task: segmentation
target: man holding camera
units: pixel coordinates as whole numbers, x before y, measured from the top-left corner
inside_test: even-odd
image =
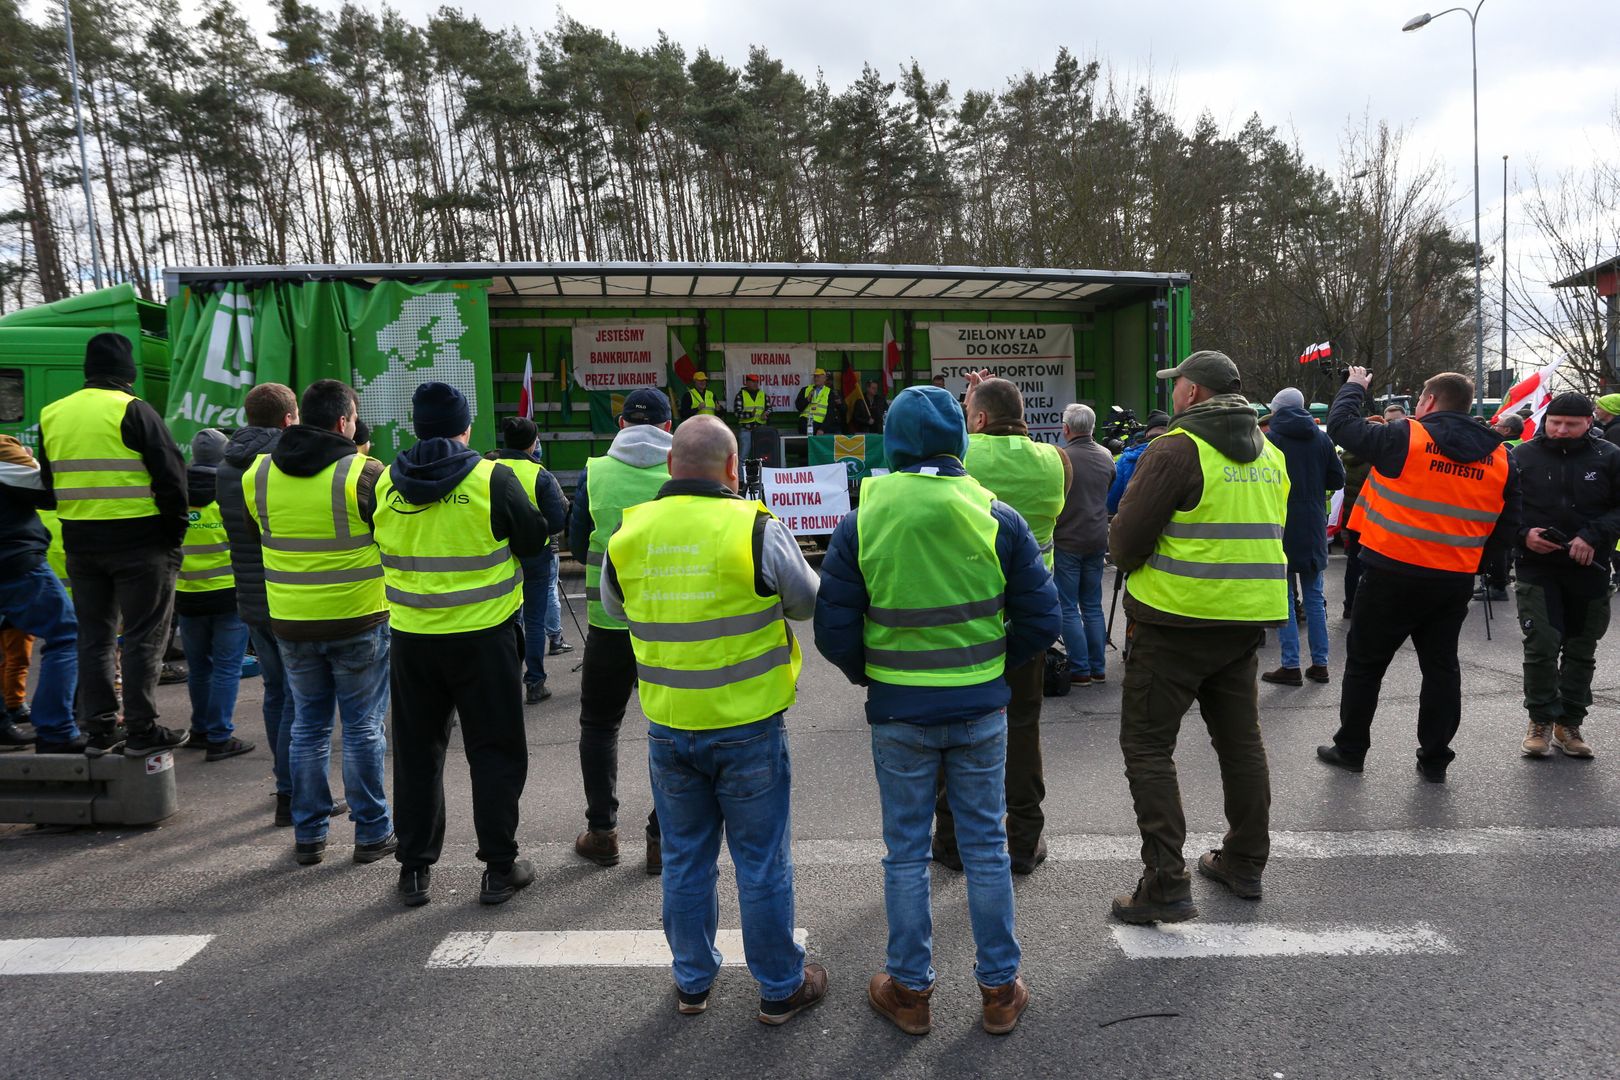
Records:
[[[1515,589],[1524,647],[1523,674],[1525,703],[1530,725],[1521,750],[1526,757],[1547,757],[1555,746],[1568,757],[1590,759],[1595,755],[1581,735],[1581,725],[1591,704],[1596,647],[1609,626],[1610,608],[1609,562],[1620,530],[1620,448],[1593,435],[1593,403],[1581,393],[1565,392],[1554,399],[1535,438],[1512,451],[1522,482],[1522,520],[1517,557],[1518,577]]]

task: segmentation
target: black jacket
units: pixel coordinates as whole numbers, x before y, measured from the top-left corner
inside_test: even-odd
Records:
[[[1331,441],[1304,408],[1284,406],[1272,415],[1267,438],[1283,454],[1290,482],[1283,546],[1289,569],[1297,573],[1314,575],[1326,571],[1328,560],[1326,494],[1344,487],[1345,473]]]
[[[217,496],[230,545],[238,611],[246,622],[268,627],[270,618],[264,583],[264,568],[258,530],[248,521],[241,482],[242,475],[251,468],[259,455],[272,452],[281,438],[282,430],[262,427],[245,427],[234,432],[226,449],[224,462],[218,467],[216,478]]]
[[[555,476],[543,468],[537,475],[534,490],[534,501],[544,519],[547,536],[542,553],[550,550],[550,536],[561,531],[567,523],[568,503]],[[533,460],[522,450],[502,449],[496,456],[496,461],[521,460]]]
[[[237,611],[234,587],[197,592],[175,591],[175,610],[178,615],[193,616],[207,616],[228,614]],[[203,508],[217,501],[217,467],[193,465],[187,467],[188,501],[190,508]]]
[[[1595,424],[1593,430],[1599,437],[1620,448],[1620,416],[1603,424]]]
[[[1543,433],[1513,449],[1512,456],[1522,479],[1522,520],[1517,539],[1520,545],[1517,555],[1520,579],[1530,582],[1558,575],[1589,573],[1601,584],[1607,579],[1609,561],[1620,535],[1620,449],[1594,432],[1571,448],[1554,444]],[[1547,555],[1535,554],[1522,545],[1529,528],[1557,528],[1572,538],[1580,537],[1595,549],[1592,567],[1581,568],[1562,551]]]
[[[137,398],[128,403],[121,427],[123,445],[138,454],[151,478],[152,493],[158,512],[155,516],[115,520],[62,520],[64,550],[68,552],[117,552],[142,547],[179,548],[189,523],[184,461],[174,439],[157,412],[146,402]],[[85,388],[131,392],[131,386],[108,378],[92,378],[85,381]],[[54,482],[41,438],[37,455],[46,487],[54,492]]]
[[[1410,422],[1405,418],[1381,425],[1365,420],[1365,390],[1349,382],[1340,389],[1330,410],[1327,425],[1329,437],[1337,444],[1370,464],[1371,469],[1388,478],[1398,478],[1405,464],[1410,442]],[[1443,456],[1460,463],[1482,461],[1503,450],[1501,437],[1463,412],[1437,411],[1419,419]],[[1508,455],[1508,474],[1504,486],[1504,506],[1485,548],[1483,562],[1487,565],[1493,557],[1511,551],[1519,539],[1521,483],[1512,455]],[[1360,553],[1364,564],[1405,574],[1442,579],[1473,576],[1413,565],[1392,559],[1364,546]]]

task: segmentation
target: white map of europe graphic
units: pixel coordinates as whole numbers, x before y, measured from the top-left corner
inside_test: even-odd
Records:
[[[411,398],[419,383],[430,379],[445,382],[461,391],[469,403],[475,421],[478,414],[475,365],[461,354],[461,339],[468,328],[456,309],[455,296],[449,293],[433,293],[406,298],[397,319],[377,332],[377,348],[387,361],[386,369],[367,381],[357,368],[352,376],[359,398],[359,416],[372,428],[377,450],[401,451],[405,444],[405,436],[410,432]]]

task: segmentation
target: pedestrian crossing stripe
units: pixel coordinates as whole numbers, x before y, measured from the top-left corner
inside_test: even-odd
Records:
[[[570,931],[506,931],[451,933],[434,949],[425,966],[430,969],[489,968],[588,967],[665,968],[673,961],[663,930],[612,931],[604,930],[574,930]],[[715,948],[723,955],[723,966],[745,966],[742,930],[722,929],[717,932]],[[793,938],[801,947],[807,942],[807,930],[796,927]]]
[[[33,938],[0,940],[0,976],[93,973],[142,973],[174,971],[198,954],[213,939],[213,935],[148,935],[132,936]]]
[[[1173,959],[1268,958],[1311,956],[1375,956],[1409,954],[1450,954],[1458,951],[1445,937],[1426,923],[1382,928],[1347,926],[1313,929],[1267,925],[1188,922],[1155,926],[1116,926],[1111,929],[1118,947],[1131,959]]]

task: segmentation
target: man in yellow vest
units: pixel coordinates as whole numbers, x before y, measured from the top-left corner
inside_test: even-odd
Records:
[[[814,614],[817,579],[790,532],[759,503],[738,499],[739,461],[736,441],[721,420],[697,416],[677,429],[668,458],[670,477],[653,500],[626,508],[620,529],[611,537],[600,586],[606,614],[626,621],[636,661],[642,707],[648,718],[648,754],[663,850],[663,928],[672,952],[680,1014],[704,1012],[722,958],[717,949],[717,861],[723,832],[734,861],[749,968],[760,985],[759,1021],[776,1026],[824,998],[828,977],[795,940],[790,815],[791,768],[783,714],[794,702],[802,654],[786,620],[806,620]]]
[[[575,853],[603,867],[619,863],[617,776],[618,735],[631,692],[636,686],[635,659],[626,622],[609,614],[602,603],[600,581],[609,538],[620,525],[624,509],[653,499],[668,479],[671,415],[667,398],[659,389],[643,388],[632,392],[624,401],[617,434],[605,455],[591,458],[580,476],[569,515],[568,536],[573,558],[585,563],[588,624],[581,679],[579,753],[586,803],[587,828],[576,837]],[[646,831],[646,871],[651,874],[661,873],[662,862],[656,810],[649,813]]]
[[[768,424],[770,411],[768,395],[762,387],[760,374],[750,371],[745,377],[744,387],[740,388],[734,400],[733,409],[738,421],[737,435],[740,459],[746,460],[752,456],[753,433]]]
[[[550,535],[561,530],[566,522],[567,504],[557,480],[539,461],[539,430],[532,419],[514,416],[503,423],[503,448],[494,459],[513,470],[531,503],[544,517],[546,532],[545,543],[540,553],[519,559],[523,575],[523,644],[527,666],[523,679],[526,704],[538,704],[550,698],[545,663],[550,638],[547,631],[548,608],[555,593],[556,556],[550,545]]]
[[[801,429],[804,434],[823,435],[836,426],[829,427],[829,418],[842,416],[842,403],[838,395],[828,383],[828,377],[825,369],[818,367],[813,371],[813,385],[801,387],[796,398],[796,406],[801,416]]]
[[[217,494],[217,473],[229,440],[222,431],[207,427],[192,437],[192,461],[187,473],[191,520],[182,548],[182,562],[176,585],[176,613],[188,668],[188,689],[192,712],[188,747],[206,750],[206,761],[215,762],[250,752],[255,745],[235,736],[233,718],[240,685],[243,659],[249,636],[247,626],[238,614],[230,551]]]
[[[347,805],[355,827],[354,861],[369,864],[392,854],[397,846],[384,787],[385,721],[389,704],[389,617],[381,563],[372,532],[376,484],[383,463],[360,457],[352,438],[357,418],[357,399],[351,386],[326,378],[309,385],[300,401],[299,422],[285,429],[270,455],[261,455],[242,476],[242,493],[249,520],[248,541],[261,547],[271,629],[278,641],[295,707],[288,754],[296,861],[307,866],[323,861],[334,803],[327,776],[335,715],[342,718],[342,772]]]
[[[408,907],[428,903],[431,868],[441,855],[445,826],[443,770],[452,720],[458,715],[472,782],[472,800],[479,859],[486,864],[478,898],[485,904],[502,904],[535,879],[531,863],[519,859],[516,835],[528,761],[521,691],[523,574],[518,560],[541,554],[547,541],[546,523],[509,466],[486,460],[469,447],[472,409],[461,391],[440,381],[419,385],[411,402],[417,443],[399,455],[377,483],[374,526],[392,617],[391,677],[395,742],[394,787],[401,899]]]
[[[1023,516],[1034,534],[1049,572],[1053,563],[1053,535],[1072,477],[1069,458],[1054,446],[1030,439],[1021,393],[1015,383],[983,372],[970,376],[965,411],[970,437],[965,466],[969,476]],[[1042,807],[1045,792],[1039,725],[1044,692],[1045,652],[1004,673],[1012,697],[1008,705],[1005,779],[1007,840],[1013,873],[1027,876],[1047,858]],[[937,800],[933,859],[957,871],[963,867],[956,843],[954,817],[942,783]]]
[[[866,708],[883,816],[885,905],[889,930],[886,968],[869,983],[868,1000],[877,1011],[909,1034],[923,1035],[931,1028],[930,998],[934,990],[929,891],[930,835],[938,775],[943,767],[966,877],[985,1031],[996,1035],[1012,1031],[1030,996],[1019,974],[1021,951],[1014,933],[1014,901],[1004,819],[1008,689],[1004,674],[1043,654],[1061,631],[1057,594],[1028,523],[970,476],[962,464],[970,449],[962,410],[950,392],[929,385],[901,391],[888,412],[884,445],[895,473],[863,481],[860,507],[838,523],[824,560],[815,621],[816,648],[855,684],[869,687]]]
[[[1123,685],[1120,743],[1142,838],[1143,873],[1134,893],[1114,898],[1113,915],[1128,923],[1183,921],[1197,916],[1182,851],[1186,829],[1173,755],[1185,711],[1197,700],[1219,762],[1229,829],[1220,848],[1199,857],[1198,871],[1243,898],[1258,900],[1269,849],[1269,772],[1259,724],[1257,654],[1267,628],[1291,618],[1282,540],[1289,486],[1286,462],[1260,431],[1252,408],[1242,395],[1238,366],[1223,353],[1207,350],[1194,353],[1158,377],[1173,378],[1171,425],[1143,454],[1110,527],[1112,560],[1128,578],[1125,601],[1128,647]]]
[[[171,621],[181,545],[189,523],[183,459],[157,411],[131,393],[137,374],[131,342],[121,334],[105,333],[93,336],[86,346],[84,388],[45,407],[41,415],[41,477],[57,502],[78,624],[79,680],[79,724],[88,738],[87,753],[100,754],[122,747],[132,757],[185,745],[186,733],[161,726],[155,696]],[[115,664],[123,668],[123,723],[119,724],[119,698],[115,688]]]
[[[716,416],[718,409],[716,396],[709,386],[707,372],[698,371],[693,375],[692,382],[681,398],[680,417],[682,421],[698,415]]]

